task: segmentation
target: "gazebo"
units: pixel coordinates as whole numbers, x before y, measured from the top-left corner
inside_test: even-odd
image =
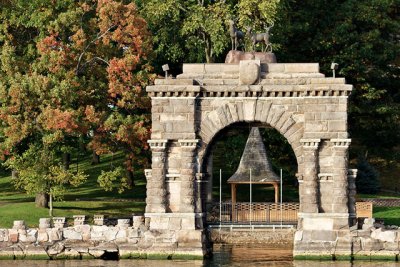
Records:
[[[272,170],[271,162],[268,159],[266,149],[263,142],[258,127],[253,127],[250,132],[248,139],[237,170],[227,181],[231,186],[231,190],[232,208],[234,209],[236,202],[236,195],[237,185],[244,184],[270,184],[274,186],[275,194],[275,203],[278,203],[280,178]]]

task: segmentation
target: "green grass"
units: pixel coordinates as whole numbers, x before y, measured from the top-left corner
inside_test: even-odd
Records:
[[[400,226],[400,207],[374,207],[373,210],[373,217],[376,218],[384,219],[385,225],[395,225]]]
[[[53,216],[68,217],[80,214],[87,215],[102,214],[114,217],[125,217],[130,216],[134,213],[140,213],[144,212],[146,186],[143,171],[139,170],[135,173],[135,185],[132,189],[126,190],[120,194],[115,190],[107,192],[100,188],[97,182],[97,178],[102,170],[107,171],[113,167],[121,163],[124,159],[123,155],[121,153],[113,155],[106,155],[101,157],[101,163],[96,165],[90,165],[91,155],[88,155],[80,161],[79,166],[76,165],[76,161],[71,165],[71,169],[79,168],[89,175],[88,180],[77,188],[70,188],[64,197],[64,201],[54,202]],[[15,189],[9,171],[0,170],[0,227],[11,227],[14,220],[24,220],[28,226],[34,227],[38,225],[39,218],[49,217],[48,209],[35,207],[34,200],[34,196],[30,196]]]

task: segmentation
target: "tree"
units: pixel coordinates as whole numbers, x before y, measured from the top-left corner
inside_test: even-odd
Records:
[[[358,169],[356,181],[357,192],[360,193],[371,194],[375,194],[379,192],[380,190],[379,175],[375,168],[369,163],[365,157],[359,157],[357,165],[357,169]]]
[[[6,161],[6,165],[14,170],[18,171],[18,178],[14,179],[13,182],[18,189],[22,189],[29,194],[47,194],[49,197],[49,215],[53,216],[52,212],[53,208],[52,203],[52,199],[62,199],[68,185],[76,187],[86,180],[87,176],[81,172],[74,172],[65,169],[53,150],[46,146],[42,147],[35,144],[32,144],[22,155],[18,155],[10,158]]]
[[[154,50],[157,56],[157,61],[161,64],[165,64],[165,62],[180,63],[185,62],[205,62],[210,63],[223,60],[230,46],[228,30],[228,19],[238,19],[238,23],[244,31],[244,26],[256,26],[253,30],[259,30],[264,29],[266,24],[273,22],[280,4],[279,0],[264,1],[246,0],[221,0],[217,1],[205,0],[157,0],[141,1],[137,0],[138,5],[142,7],[142,14],[149,23],[149,27],[154,34]]]
[[[368,150],[371,160],[381,158],[381,162],[392,164],[399,161],[399,155],[400,133],[400,95],[398,89],[400,85],[400,58],[398,52],[400,48],[400,25],[399,0],[386,1],[372,0],[363,1],[349,0],[341,1],[335,0],[326,1],[306,0],[304,1],[286,1],[287,8],[278,14],[271,42],[279,44],[279,49],[274,50],[279,62],[320,62],[321,71],[329,76],[331,63],[335,62],[339,64],[338,76],[345,77],[348,83],[353,84],[354,88],[349,100],[349,131],[352,137],[351,156],[355,158],[362,151]]]
[[[0,145],[3,157],[28,159],[22,155],[32,147],[46,147],[58,157],[80,148],[82,142],[90,141],[89,146],[99,154],[118,148],[125,148],[127,159],[125,164],[129,175],[135,162],[145,161],[146,156],[139,153],[142,149],[147,149],[146,141],[149,135],[149,101],[144,92],[144,86],[152,79],[150,66],[146,61],[151,52],[150,36],[147,30],[146,23],[139,15],[135,5],[110,0],[88,1],[76,1],[70,0],[57,2],[42,0],[27,1],[20,0],[7,3],[1,10],[0,17],[4,22],[0,30],[1,57],[0,92],[2,107],[0,111],[3,140]],[[53,166],[59,165],[54,162]]]

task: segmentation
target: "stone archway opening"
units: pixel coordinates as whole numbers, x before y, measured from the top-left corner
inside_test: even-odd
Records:
[[[206,196],[204,206],[208,212],[219,209],[220,191],[221,190],[222,207],[225,214],[233,212],[226,209],[232,209],[231,203],[242,208],[242,203],[249,203],[250,200],[259,212],[258,219],[256,215],[257,211],[252,213],[258,223],[267,224],[273,224],[277,221],[270,221],[269,217],[267,218],[268,211],[262,209],[268,209],[270,204],[279,203],[280,199],[279,183],[275,186],[271,183],[251,183],[241,183],[236,185],[233,193],[232,184],[226,181],[237,171],[251,128],[256,126],[259,130],[265,147],[266,147],[268,160],[274,173],[279,175],[281,168],[283,175],[283,188],[282,201],[286,203],[292,203],[298,208],[299,197],[298,188],[298,182],[296,175],[298,168],[297,160],[292,148],[285,137],[275,129],[267,124],[259,122],[238,122],[230,125],[219,131],[207,147],[201,168],[207,180]],[[228,224],[229,220],[233,223],[237,220],[231,216],[224,216],[224,222]],[[214,213],[207,217],[213,219],[208,223],[214,223],[219,220]],[[294,213],[292,223],[297,223],[297,217]],[[250,222],[242,220],[242,224]],[[260,218],[264,215],[264,219]]]

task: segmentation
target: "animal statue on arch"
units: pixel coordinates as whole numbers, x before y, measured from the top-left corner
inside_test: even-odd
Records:
[[[246,36],[251,40],[252,46],[252,50],[255,51],[255,46],[257,43],[261,43],[264,42],[265,44],[265,49],[263,52],[269,52],[272,53],[272,45],[270,41],[269,40],[270,35],[269,32],[274,26],[274,23],[272,23],[271,26],[267,26],[265,29],[265,32],[261,33],[252,33],[252,29],[250,26],[246,27],[247,33],[246,31]],[[268,51],[268,47],[270,50]]]
[[[237,50],[238,45],[240,40],[244,40],[245,35],[243,31],[238,30],[236,26],[236,22],[233,20],[229,20],[229,33],[231,38],[232,46],[232,50]]]

